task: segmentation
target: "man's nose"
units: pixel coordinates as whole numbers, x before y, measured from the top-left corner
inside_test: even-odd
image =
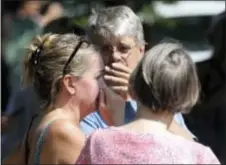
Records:
[[[118,62],[122,60],[121,55],[121,53],[116,50],[115,49],[112,53],[112,62]]]

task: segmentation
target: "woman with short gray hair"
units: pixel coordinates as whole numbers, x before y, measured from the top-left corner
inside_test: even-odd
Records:
[[[189,56],[185,52],[181,45],[172,43],[161,43],[149,50],[133,72],[130,79],[130,92],[133,98],[137,100],[138,108],[137,117],[133,122],[117,128],[113,127],[103,130],[96,131],[88,139],[85,147],[78,158],[77,164],[93,164],[97,163],[106,164],[181,164],[219,164],[218,160],[209,147],[203,145],[173,133],[168,129],[171,124],[173,117],[176,112],[188,112],[195,104],[199,97],[199,83],[195,66]]]

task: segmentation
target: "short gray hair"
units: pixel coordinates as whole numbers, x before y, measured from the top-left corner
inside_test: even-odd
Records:
[[[109,31],[112,35],[116,36],[117,35],[121,35],[134,36],[137,42],[137,43],[142,45],[145,43],[144,40],[144,36],[143,27],[140,19],[129,7],[125,6],[118,6],[114,7],[111,7],[103,9],[99,9],[99,11],[93,11],[93,14],[89,17],[88,26],[88,35],[91,40],[95,40],[94,35],[95,34],[96,34],[103,37],[107,37],[105,32]]]
[[[130,79],[130,83],[137,99],[144,105],[149,108],[154,112],[167,111],[174,113],[181,111],[184,112],[188,112],[196,103],[199,97],[199,91],[200,91],[198,78],[196,70],[195,65],[189,55],[186,54],[182,46],[182,45],[171,43],[162,43],[155,46],[147,52],[142,60],[141,60],[132,74]]]

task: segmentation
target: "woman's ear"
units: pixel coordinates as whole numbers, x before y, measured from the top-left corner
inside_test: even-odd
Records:
[[[75,95],[76,93],[76,78],[69,75],[65,75],[67,76],[64,76],[63,80],[63,84],[65,88],[68,92],[69,93],[71,94],[69,95]]]

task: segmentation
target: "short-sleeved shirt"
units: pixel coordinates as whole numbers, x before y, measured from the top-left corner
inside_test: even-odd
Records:
[[[91,133],[95,130],[101,128],[107,128],[108,126],[101,116],[99,110],[88,115],[80,122],[80,126],[82,130],[83,130],[85,134],[89,135]],[[124,118],[125,123],[127,123],[135,119],[135,115],[137,110],[137,105],[135,101],[131,100],[130,100],[126,102],[125,107],[125,120]],[[183,117],[181,113],[176,113],[178,114],[175,114],[174,118],[178,124],[184,128],[194,139],[196,137],[190,132],[185,123]]]
[[[97,130],[88,137],[85,145],[80,155],[77,160],[76,164],[145,164],[210,164],[221,164],[210,148],[196,142],[188,140],[182,137],[166,131],[155,129],[151,130],[147,133],[130,130],[120,127],[109,127],[111,128]]]

